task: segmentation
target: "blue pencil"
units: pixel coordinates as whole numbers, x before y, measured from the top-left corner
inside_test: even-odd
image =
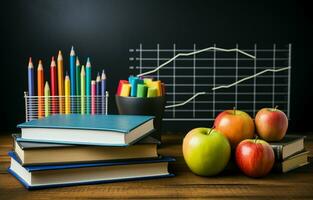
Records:
[[[90,103],[91,103],[90,99],[91,91],[91,65],[89,57],[87,58],[86,69],[86,114],[90,114],[91,113],[91,109],[90,109],[91,107]]]
[[[76,100],[75,98],[76,94],[76,90],[75,85],[76,87],[76,82],[75,77],[76,79],[75,67],[76,69],[75,63],[76,65],[75,60],[76,56],[75,54],[74,47],[72,46],[70,54],[70,73],[71,89],[71,109],[72,113],[76,113]]]
[[[101,82],[101,112],[102,114],[106,114],[105,111],[105,104],[106,88],[106,75],[104,70],[102,71]]]
[[[29,95],[28,102],[28,114],[27,118],[30,120],[34,119],[33,106],[32,107],[33,101],[32,99],[35,94],[34,89],[34,67],[32,62],[32,58],[30,56],[28,66],[28,97]]]

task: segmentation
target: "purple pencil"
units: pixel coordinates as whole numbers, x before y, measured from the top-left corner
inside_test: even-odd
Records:
[[[100,99],[101,85],[101,79],[99,73],[98,74],[96,80],[96,113],[99,114],[101,113],[101,104],[100,100],[102,99]]]

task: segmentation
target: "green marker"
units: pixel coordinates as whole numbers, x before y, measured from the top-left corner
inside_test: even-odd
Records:
[[[142,84],[138,84],[137,87],[137,97],[139,97],[143,98],[147,97],[147,93],[148,87],[146,85]]]
[[[149,87],[147,92],[147,96],[148,98],[151,97],[156,97],[157,95],[157,88],[153,87]]]

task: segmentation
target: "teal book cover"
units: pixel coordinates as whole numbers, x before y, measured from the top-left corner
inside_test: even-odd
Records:
[[[34,120],[20,124],[16,127],[21,128],[49,128],[72,129],[95,130],[110,131],[120,132],[126,134],[138,127],[144,123],[155,118],[152,116],[126,115],[89,115],[71,114],[69,115],[53,115],[42,119]]]

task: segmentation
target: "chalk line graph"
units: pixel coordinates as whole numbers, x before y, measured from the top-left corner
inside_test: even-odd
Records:
[[[143,73],[138,74],[137,76],[139,77],[151,74],[160,70],[161,68],[170,63],[179,57],[185,56],[189,56],[198,54],[204,52],[212,50],[228,52],[238,52],[249,57],[253,59],[256,57],[243,51],[237,48],[229,49],[220,48],[212,46],[207,48],[198,50],[193,52],[187,53],[179,53],[177,54],[173,57],[167,61],[160,65],[154,69]]]
[[[175,121],[180,120],[213,120],[216,115],[221,111],[230,107],[235,106],[247,111],[253,116],[260,107],[268,106],[273,107],[278,104],[281,109],[290,115],[290,94],[291,60],[291,44],[278,49],[274,43],[272,48],[257,48],[256,44],[251,48],[239,48],[238,44],[233,48],[220,48],[215,45],[210,47],[197,49],[195,44],[190,49],[178,49],[174,43],[172,48],[161,48],[158,43],[156,48],[143,48],[141,43],[137,49],[130,49],[129,52],[135,54],[128,59],[135,63],[129,67],[137,72],[138,76],[147,76],[162,80],[166,84],[167,92],[167,104],[165,114],[165,120]],[[202,67],[202,63],[208,63]],[[286,67],[276,67],[278,66],[288,66]]]
[[[246,77],[235,82],[231,84],[227,85],[223,85],[212,88],[212,90],[216,90],[225,88],[229,88],[234,86],[240,83],[258,76],[267,72],[278,72],[286,70],[288,70],[292,67],[288,66],[290,67],[285,67],[277,69],[267,69],[260,72],[256,74]],[[169,105],[165,106],[166,108],[170,108],[182,106],[188,103],[197,97],[197,96],[202,95],[209,94],[205,92],[198,92],[191,97],[185,101],[181,103],[177,104]]]

